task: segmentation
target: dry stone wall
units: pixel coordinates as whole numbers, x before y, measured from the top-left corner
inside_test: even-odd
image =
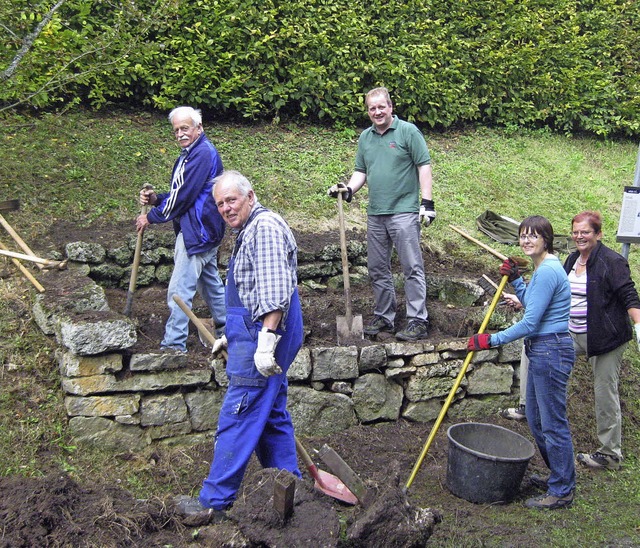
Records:
[[[109,449],[139,450],[153,443],[186,444],[201,442],[213,436],[221,403],[228,383],[223,359],[213,359],[205,366],[193,366],[186,355],[132,354],[130,350],[137,341],[136,326],[129,318],[110,310],[102,287],[90,275],[104,283],[101,273],[114,270],[116,251],[102,249],[94,244],[76,243],[67,245],[67,255],[70,260],[69,280],[64,290],[42,293],[35,298],[34,316],[41,329],[56,340],[58,347],[56,354],[70,431],[79,443],[88,443]],[[427,423],[436,419],[457,378],[467,354],[466,340],[454,339],[433,344],[427,341],[413,343],[395,342],[358,347],[303,347],[288,372],[289,390],[289,408],[297,431],[302,435],[320,435],[344,430],[356,424],[403,419]],[[448,412],[449,417],[472,417],[494,412],[512,402],[518,388],[518,371],[521,344],[514,344],[475,353]],[[333,270],[339,273],[339,250],[326,249],[318,256],[302,256],[300,276],[324,277]],[[171,256],[170,247],[156,251],[148,264],[148,280],[159,281],[158,271]],[[119,255],[123,263],[132,260],[122,248],[116,248]],[[469,282],[460,280],[462,294],[468,298]],[[130,250],[133,241],[123,247]]]

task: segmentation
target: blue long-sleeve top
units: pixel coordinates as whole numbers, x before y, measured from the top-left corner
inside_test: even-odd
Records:
[[[193,144],[183,150],[173,167],[170,192],[157,194],[158,203],[148,212],[147,219],[152,224],[172,221],[175,233],[182,232],[186,249],[189,256],[207,251],[219,245],[225,233],[225,224],[215,204],[212,194],[212,180],[223,171],[222,162],[215,147],[203,133]]]
[[[498,346],[522,338],[545,334],[562,333],[568,332],[568,325],[571,300],[571,291],[567,275],[558,258],[549,254],[535,270],[529,284],[525,284],[521,277],[515,280],[512,284],[518,298],[525,308],[525,312],[523,318],[511,327],[490,336],[490,346]]]

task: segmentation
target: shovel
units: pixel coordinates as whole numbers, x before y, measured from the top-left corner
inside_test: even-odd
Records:
[[[309,472],[315,481],[315,488],[332,497],[349,504],[355,505],[359,500],[339,478],[329,473],[318,469],[298,439],[295,437],[296,448]],[[194,324],[202,335],[213,345],[217,339],[196,316],[193,312],[179,296],[173,294],[173,299]],[[222,352],[223,357],[227,358],[227,353],[225,349]]]
[[[349,272],[343,208],[343,203],[342,192],[338,192],[337,200],[339,215],[339,224],[343,274],[346,311],[345,316],[336,316],[338,345],[342,345],[350,339],[357,338],[363,338],[363,320],[361,315],[354,316],[352,313]]]
[[[315,488],[327,495],[351,505],[357,504],[358,499],[339,478],[329,473],[319,469],[315,465],[307,452],[296,436],[295,441],[297,450],[311,476],[315,481]]]

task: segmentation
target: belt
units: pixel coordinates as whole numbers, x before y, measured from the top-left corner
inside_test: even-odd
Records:
[[[524,343],[527,348],[530,348],[532,344],[539,342],[554,341],[560,342],[564,339],[571,337],[568,331],[566,332],[558,333],[554,333],[535,335],[528,337],[524,340]]]

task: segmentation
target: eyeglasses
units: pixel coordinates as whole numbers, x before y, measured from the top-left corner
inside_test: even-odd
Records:
[[[526,241],[535,242],[539,239],[539,235],[530,233],[528,234],[520,234],[519,239],[521,241]]]
[[[584,230],[582,231],[573,231],[570,233],[572,237],[583,237],[588,236],[594,233],[594,231],[592,230]]]

